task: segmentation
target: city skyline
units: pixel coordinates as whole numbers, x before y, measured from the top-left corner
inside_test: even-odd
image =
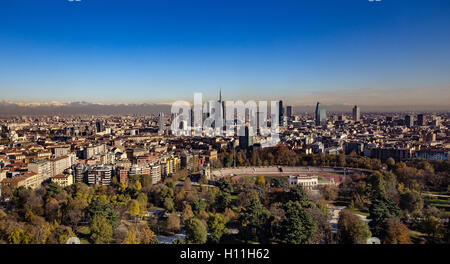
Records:
[[[131,5],[116,1],[43,1],[26,3],[7,1],[0,3],[0,88],[2,100],[18,103],[78,102],[83,101],[99,104],[140,104],[144,103],[167,104],[177,100],[191,100],[194,92],[203,92],[206,98],[215,100],[219,89],[224,90],[224,100],[283,100],[285,104],[294,106],[313,105],[318,101],[326,105],[356,105],[377,107],[396,106],[411,109],[429,106],[443,110],[449,110],[450,66],[449,37],[446,30],[450,25],[448,14],[450,4],[439,1],[384,1],[380,2],[356,1],[335,2],[289,1],[282,4],[266,1],[244,3],[199,1],[192,5],[176,1],[166,3],[133,1]]]

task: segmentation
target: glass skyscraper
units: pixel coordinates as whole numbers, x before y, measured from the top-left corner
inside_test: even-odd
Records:
[[[326,109],[319,103],[321,102],[317,102],[315,113],[315,122],[317,126],[326,124],[327,120],[326,119]]]

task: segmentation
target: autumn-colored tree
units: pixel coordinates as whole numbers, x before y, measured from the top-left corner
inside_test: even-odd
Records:
[[[345,244],[365,244],[367,240],[371,235],[369,228],[366,223],[362,221],[359,217],[350,210],[344,209],[339,213],[338,228],[338,233],[337,237],[339,242]]]
[[[328,184],[320,188],[320,191],[322,195],[325,200],[334,201],[338,198],[338,190],[337,186]]]
[[[167,221],[167,230],[170,232],[178,232],[180,229],[180,217],[175,213],[171,213],[173,214],[169,214]]]
[[[133,199],[129,202],[128,207],[128,211],[130,215],[131,216],[136,218],[141,215],[141,207],[138,201],[134,199]]]
[[[193,216],[194,218],[194,213],[193,213],[191,205],[187,204],[184,207],[184,208],[182,212],[182,220],[184,223],[191,219]]]
[[[122,241],[122,244],[139,244],[139,241],[137,237],[136,230],[133,228],[129,228],[131,229],[128,229],[126,238]]]
[[[139,240],[141,244],[158,244],[158,241],[154,232],[146,225],[145,225],[140,229],[139,236]]]
[[[258,176],[256,179],[256,182],[255,182],[257,185],[261,187],[265,187],[266,183],[266,181],[264,177],[265,176],[260,176],[262,175]]]
[[[409,233],[410,233],[409,229],[398,219],[395,218],[388,221],[387,226],[386,235],[383,241],[383,243],[390,244],[410,244],[412,243],[410,237]]]

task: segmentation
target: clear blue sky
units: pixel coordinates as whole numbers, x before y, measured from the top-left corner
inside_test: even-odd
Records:
[[[226,0],[188,1],[160,0],[156,1],[118,0],[82,0],[78,2],[63,0],[0,0],[0,100],[25,101],[89,101],[111,103],[126,102],[169,102],[181,99],[192,99],[194,92],[202,92],[209,98],[216,97],[221,87],[226,99],[267,99],[280,98],[292,104],[312,103],[319,99],[328,103],[385,103],[384,97],[410,103],[417,99],[417,103],[448,104],[450,83],[450,1],[383,0],[379,2],[364,0],[304,0],[243,1]]]

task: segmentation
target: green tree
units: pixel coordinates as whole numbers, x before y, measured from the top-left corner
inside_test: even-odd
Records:
[[[196,216],[200,213],[205,211],[206,209],[207,204],[205,200],[204,199],[200,199],[196,201],[192,204],[192,207],[193,211]]]
[[[220,191],[218,195],[215,198],[215,208],[220,212],[224,212],[226,208],[230,207],[232,200],[231,194],[227,192]]]
[[[172,212],[175,210],[175,206],[173,200],[174,199],[169,198],[165,198],[164,203],[164,207],[167,211]]]
[[[369,219],[371,219],[369,225],[372,231],[373,235],[382,239],[386,235],[385,231],[386,231],[388,221],[393,218],[400,218],[401,211],[395,203],[384,195],[378,194],[372,199],[372,203],[369,208]]]
[[[114,230],[120,223],[119,215],[117,213],[113,208],[111,204],[110,204],[106,201],[102,199],[98,199],[96,200],[95,200],[90,204],[88,208],[88,212],[90,213],[91,218],[95,215],[101,215],[105,216],[108,220],[113,229]]]
[[[297,185],[296,187],[290,189],[288,196],[289,200],[293,201],[297,201],[304,207],[310,207],[311,203],[311,202],[308,195],[301,185]]]
[[[229,179],[224,177],[217,181],[217,183],[216,183],[220,190],[220,191],[228,193],[232,193],[233,192],[233,188],[231,183]]]
[[[402,210],[403,210],[408,214],[418,214],[422,211],[424,204],[424,202],[420,194],[420,193],[415,190],[411,190],[407,188],[400,196],[400,201],[399,205]]]
[[[112,241],[113,231],[112,227],[109,222],[107,218],[103,215],[99,214],[98,215],[94,215],[94,216],[90,225],[91,235],[91,239],[94,243],[99,244],[106,244],[111,242]]]
[[[263,206],[258,197],[254,197],[249,206],[243,209],[240,213],[239,220],[240,224],[239,231],[241,238],[248,242],[250,240],[263,242],[267,242],[270,238],[271,215],[269,211]]]
[[[223,214],[210,214],[207,224],[208,224],[208,228],[210,235],[210,240],[218,244],[223,234],[227,233],[228,231],[226,227],[226,223],[227,221]]]
[[[296,201],[289,201],[284,207],[285,215],[283,219],[280,224],[279,233],[279,239],[282,243],[291,244],[307,244],[311,242],[311,239],[315,231],[316,226],[312,218],[301,206],[300,202]]]
[[[206,242],[207,240],[207,230],[205,226],[202,221],[196,218],[191,218],[193,219],[189,220],[185,227],[186,235],[186,242],[192,244],[202,244]]]

